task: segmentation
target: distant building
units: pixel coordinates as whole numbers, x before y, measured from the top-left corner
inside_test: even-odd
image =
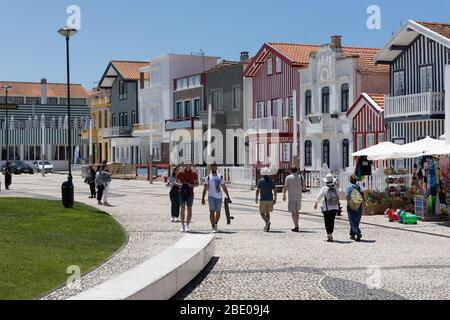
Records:
[[[105,130],[108,130],[111,126],[111,91],[95,88],[89,95],[92,123],[92,144],[93,142],[92,151],[93,160],[92,158],[91,163],[98,164],[104,161],[111,162],[111,147],[110,140],[104,136]],[[89,128],[87,128],[86,133],[88,133]]]
[[[0,87],[7,85],[11,86],[8,95],[8,119],[6,119],[6,107],[5,92],[0,90],[0,143],[2,147],[0,154],[0,160],[5,161],[7,156],[6,145],[6,130],[9,132],[9,149],[10,160],[21,160],[30,163],[37,160],[41,160],[43,154],[45,160],[49,160],[54,162],[56,170],[68,170],[68,152],[73,152],[73,160],[79,163],[88,157],[88,145],[81,137],[82,130],[88,125],[90,114],[88,103],[88,95],[85,89],[79,84],[71,84],[71,114],[73,146],[73,151],[68,150],[67,131],[68,126],[67,111],[67,84],[55,83],[47,83],[47,79],[43,79],[39,82],[26,82],[0,81]],[[43,129],[45,141],[41,138]],[[44,150],[41,149],[44,144]]]
[[[139,116],[138,112],[139,102],[139,85],[141,78],[140,68],[148,66],[150,62],[140,61],[120,61],[114,60],[109,63],[99,83],[100,89],[110,90],[110,125],[106,128],[98,129],[103,131],[102,138],[110,141],[108,147],[111,153],[110,162],[114,163],[133,164],[137,164],[141,163],[140,147],[140,142],[139,138],[133,137],[133,126],[139,122]],[[149,81],[148,74],[144,74],[142,81]]]

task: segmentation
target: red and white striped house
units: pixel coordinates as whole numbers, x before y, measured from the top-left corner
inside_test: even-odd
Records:
[[[354,144],[353,149],[356,152],[380,143],[386,141],[386,128],[384,118],[384,94],[378,94],[362,93],[353,104],[347,113],[347,117],[352,122],[353,140]]]
[[[293,146],[293,127],[294,107],[297,111],[297,122],[300,111],[300,80],[299,69],[308,65],[308,57],[312,52],[317,51],[319,47],[315,45],[276,43],[265,43],[252,60],[245,72],[246,81],[251,83],[246,87],[251,93],[252,111],[249,115],[248,129],[257,131],[249,134],[250,150],[250,163],[257,166],[276,165],[280,168],[287,168],[292,164]]]

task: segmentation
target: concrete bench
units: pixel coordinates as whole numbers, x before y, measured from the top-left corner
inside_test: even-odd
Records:
[[[174,296],[191,281],[206,267],[213,257],[215,249],[214,235],[187,235],[172,247],[129,271],[91,289],[69,299],[70,300],[168,300]]]

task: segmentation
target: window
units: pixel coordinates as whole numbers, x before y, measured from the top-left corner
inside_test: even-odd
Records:
[[[58,105],[58,98],[54,97],[50,97],[48,98],[47,99],[47,104],[50,105]]]
[[[116,122],[116,114],[112,114],[112,125],[110,126],[115,127],[117,123]]]
[[[294,101],[293,97],[289,97],[291,98],[288,98],[288,116],[292,118],[294,117]]]
[[[102,127],[102,114],[101,110],[98,114],[98,129],[101,129]]]
[[[192,108],[191,104],[191,101],[189,100],[184,102],[184,116],[186,119],[191,118],[192,113],[191,106]]]
[[[104,111],[104,128],[108,128],[108,112],[106,111]]]
[[[349,151],[349,141],[348,139],[344,139],[343,142],[343,167],[344,169],[349,167],[349,160],[350,156]]]
[[[369,148],[375,145],[375,135],[373,134],[367,134],[366,139],[366,144],[365,148]]]
[[[240,87],[234,87],[233,90],[233,110],[238,110],[240,109],[241,93]]]
[[[291,161],[291,157],[290,152],[291,154],[291,148],[290,144],[286,143],[282,144],[282,161],[285,162],[289,162]]]
[[[405,72],[403,71],[397,71],[395,72],[394,73],[394,96],[400,96],[405,95]]]
[[[347,112],[349,107],[349,85],[347,84],[343,84],[341,88],[341,111],[343,112]]]
[[[329,140],[325,140],[323,141],[322,154],[322,163],[325,164],[330,168],[330,142]]]
[[[378,144],[384,142],[385,142],[385,134],[383,133],[379,133],[378,136]]]
[[[194,115],[195,117],[199,117],[200,113],[200,99],[198,98],[194,100]]]
[[[26,97],[26,99],[25,104],[28,105],[36,105],[40,104],[41,100],[40,97]],[[66,98],[66,103],[63,104],[67,104],[67,100]],[[8,99],[9,101],[9,98]]]
[[[305,144],[305,166],[312,166],[312,142],[310,141],[306,141]]]
[[[120,127],[124,126],[124,115],[125,114],[121,113],[119,115],[119,125]]]
[[[431,92],[433,87],[433,69],[431,65],[427,66],[424,66],[420,67],[420,84],[421,88],[420,89],[422,93]]]
[[[222,90],[213,90],[212,93],[212,106],[213,110],[218,111],[223,110],[223,95]]]
[[[282,99],[277,99],[272,102],[272,116],[275,117],[282,117]]]
[[[282,61],[278,56],[276,59],[276,73],[281,73],[282,71]]]
[[[265,158],[265,145],[263,144],[258,144],[257,157],[257,161],[260,162],[264,162]]]
[[[363,150],[364,146],[363,148],[363,136],[362,134],[358,134],[357,137],[356,148],[357,150],[355,151],[359,151]]]
[[[264,117],[264,102],[257,102],[256,107],[256,118],[260,119]]]
[[[190,77],[190,81],[189,86],[190,88],[195,87],[199,87],[201,85],[200,76],[201,75],[198,75]]]
[[[322,113],[325,114],[326,114],[330,113],[330,91],[329,87],[324,87],[322,90]]]
[[[127,99],[127,83],[124,81],[122,79],[119,83],[119,99],[122,100],[123,100]]]
[[[307,116],[311,114],[312,112],[312,92],[311,90],[307,90],[305,93],[305,115]]]
[[[267,75],[272,75],[273,73],[273,60],[274,59],[270,58],[268,59],[267,60]]]
[[[182,102],[176,102],[176,111],[175,109],[176,118],[178,119],[182,118]]]
[[[137,123],[136,114],[136,113],[134,110],[131,115],[132,118],[131,119],[132,123],[130,124],[133,125]]]

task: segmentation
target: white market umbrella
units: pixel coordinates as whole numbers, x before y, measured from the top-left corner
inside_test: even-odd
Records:
[[[354,157],[359,157],[366,156],[369,160],[376,161],[385,160],[396,159],[396,154],[400,151],[402,146],[389,142],[383,142],[379,144],[357,152],[352,155]]]
[[[443,151],[443,147],[445,147],[445,141],[434,139],[430,137],[426,137],[426,138],[418,141],[407,144],[401,146],[401,150],[397,154],[398,158],[415,158],[420,157],[426,155],[436,155]]]

